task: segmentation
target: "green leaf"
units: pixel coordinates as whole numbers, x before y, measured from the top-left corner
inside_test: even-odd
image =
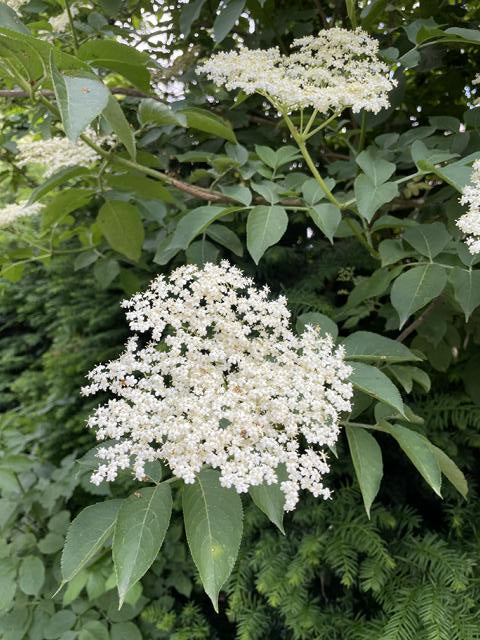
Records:
[[[258,486],[251,486],[249,490],[249,494],[256,505],[283,534],[285,534],[283,523],[285,499],[285,495],[280,487],[281,482],[287,480],[287,474],[285,466],[282,463],[277,470],[278,481],[274,484],[265,484]]]
[[[394,408],[403,416],[405,415],[403,402],[400,393],[397,388],[385,374],[375,367],[361,362],[349,362],[352,368],[352,372],[349,379],[354,388]]]
[[[394,172],[396,168],[395,164],[389,162],[381,157],[378,152],[374,147],[369,147],[368,149],[362,152],[356,157],[356,161],[362,170],[371,180],[376,187],[386,182]]]
[[[90,169],[78,166],[70,166],[72,167],[67,167],[58,171],[40,184],[40,185],[33,190],[28,201],[28,204],[32,204],[41,199],[47,194],[58,186],[66,184],[70,179],[90,173]]]
[[[100,209],[97,218],[97,222],[103,234],[112,248],[133,261],[138,261],[141,255],[141,251],[144,239],[144,230],[139,211],[136,207],[128,203],[121,201],[109,200],[104,203]]]
[[[232,230],[225,226],[220,224],[212,224],[207,228],[206,233],[211,239],[225,247],[240,257],[243,256],[243,246],[238,236]]]
[[[103,39],[89,39],[80,46],[78,50],[78,57],[83,60],[91,62],[92,66],[104,68],[114,71],[122,75],[135,86],[143,91],[148,91],[150,84],[150,74],[147,68],[149,61],[149,57],[146,53],[115,40]]]
[[[82,627],[78,636],[78,640],[109,640],[110,637],[106,626],[101,622],[97,620],[89,620],[83,623],[82,622]]]
[[[302,185],[302,192],[303,198],[306,203],[310,205],[314,205],[316,204],[325,197],[325,193],[317,181],[313,178],[304,181]],[[325,182],[329,190],[332,191],[335,186],[335,180],[329,177],[325,178]]]
[[[188,127],[199,130],[217,137],[223,138],[233,143],[237,142],[234,132],[231,126],[228,122],[216,115],[208,111],[194,107],[189,107],[191,108],[181,110],[180,113],[186,117]]]
[[[378,250],[380,254],[382,267],[397,263],[406,257],[412,255],[412,251],[404,248],[401,240],[397,239],[386,239],[381,241],[378,247]]]
[[[57,194],[47,203],[42,212],[42,223],[44,229],[53,224],[58,224],[70,213],[88,204],[94,195],[94,191],[90,189],[73,188],[63,190]]]
[[[388,269],[382,268],[375,271],[371,276],[360,281],[351,292],[348,298],[346,307],[349,309],[355,307],[370,298],[382,296],[388,291],[391,280],[397,275],[395,269],[390,270]]]
[[[460,267],[455,267],[450,274],[450,279],[454,289],[454,295],[456,300],[459,304],[464,312],[467,323],[472,313],[480,304],[480,270],[464,269]]]
[[[76,619],[76,615],[70,610],[60,610],[52,615],[44,629],[44,636],[45,640],[54,640],[60,637],[64,633],[69,630],[74,626]]]
[[[113,532],[116,519],[122,500],[109,500],[89,506],[82,510],[71,524],[68,530],[65,545],[63,550],[61,564],[63,581],[67,582],[80,572],[94,557]]]
[[[85,569],[76,575],[68,584],[67,588],[64,593],[63,598],[63,606],[65,607],[72,603],[79,595],[85,586],[88,579],[88,573]]]
[[[192,24],[197,20],[200,14],[202,8],[206,1],[207,0],[191,0],[185,4],[182,10],[180,17],[180,31],[184,37],[188,37],[191,29]]]
[[[237,557],[242,536],[243,516],[241,498],[235,490],[222,487],[219,482],[219,473],[213,470],[205,469],[198,474],[195,484],[184,486],[182,500],[186,535],[192,557],[197,567],[206,592],[218,613],[218,594],[231,573]]]
[[[210,205],[205,205],[189,211],[178,223],[173,236],[169,249],[186,249],[195,237],[203,233],[212,222],[238,209],[230,207]]]
[[[140,489],[123,502],[117,517],[114,532],[112,551],[120,603],[121,608],[126,594],[133,585],[138,582],[150,567],[156,558],[159,552],[169,525],[172,508],[172,497],[169,485],[160,484],[152,488]]]
[[[342,343],[345,350],[345,357],[348,359],[364,361],[398,362],[419,361],[420,359],[402,343],[372,332],[363,331],[359,331],[351,334],[344,339]]]
[[[246,187],[239,185],[233,186],[222,186],[220,187],[223,193],[228,196],[233,198],[246,206],[250,206],[252,199],[252,194],[250,190]]]
[[[418,161],[418,166],[422,171],[434,173],[438,177],[461,193],[466,185],[470,183],[471,179],[472,167],[467,163],[467,159],[465,158],[455,163],[449,164],[443,167],[438,167],[431,162],[424,160]]]
[[[346,432],[352,460],[367,514],[370,519],[371,506],[379,490],[383,474],[383,463],[381,450],[376,440],[367,430],[357,427],[346,426]]]
[[[141,125],[150,124],[154,124],[158,126],[162,126],[175,125],[185,127],[187,126],[187,119],[184,114],[174,111],[167,105],[154,99],[149,98],[141,100],[138,111],[138,118]]]
[[[83,131],[87,128],[94,118],[100,115],[107,105],[110,97],[110,93],[107,87],[100,81],[96,79],[66,76],[59,73],[54,63],[52,54],[50,64],[52,80],[58,108],[61,116],[66,135],[71,140],[75,142]]]
[[[336,205],[328,203],[317,204],[308,209],[308,212],[311,218],[316,225],[324,234],[333,245],[333,237],[341,221],[341,211]]]
[[[11,558],[0,558],[0,612],[2,613],[10,607],[15,595],[17,589],[16,568]]]
[[[30,555],[23,558],[19,570],[19,587],[26,595],[36,596],[41,590],[45,580],[45,569],[42,560],[37,556]]]
[[[338,336],[338,328],[335,322],[325,315],[317,312],[309,312],[299,315],[296,322],[296,329],[297,333],[302,333],[307,325],[311,325],[320,328],[322,332],[331,335],[334,341]]]
[[[111,640],[142,640],[142,635],[138,627],[132,622],[122,622],[120,623],[112,624],[110,631],[111,636]]]
[[[145,200],[159,200],[170,203],[173,202],[173,197],[169,190],[161,183],[157,180],[133,173],[124,173],[120,174],[109,174],[105,176],[105,182],[110,186],[115,189],[132,193],[136,195],[138,199]]]
[[[429,442],[429,445],[434,454],[441,471],[462,496],[466,499],[468,494],[468,485],[464,475],[457,465],[439,448]]]
[[[275,244],[283,237],[288,225],[288,215],[283,207],[276,205],[260,205],[255,207],[250,211],[247,222],[247,246],[249,253],[257,265],[266,250],[266,249]]]
[[[118,138],[124,145],[132,159],[135,160],[136,156],[136,149],[134,133],[132,128],[128,122],[117,100],[110,94],[107,105],[103,111],[102,114],[106,121],[107,121]]]
[[[29,34],[30,32],[28,28],[21,22],[16,12],[5,3],[0,3],[0,26],[19,33]]]
[[[394,281],[391,291],[391,301],[399,316],[400,320],[400,328],[403,327],[408,318],[416,311],[422,308],[432,300],[441,294],[446,284],[447,278],[444,267],[434,264],[429,264],[422,266],[414,267],[401,275]]]
[[[399,425],[393,425],[387,424],[385,428],[397,441],[400,446],[430,487],[440,496],[441,482],[441,471],[435,455],[432,451],[431,446],[427,439],[423,436],[414,431]]]
[[[96,260],[94,268],[94,275],[101,288],[106,289],[110,285],[120,272],[120,267],[118,262],[111,258]]]
[[[213,25],[214,39],[216,43],[220,43],[228,34],[234,26],[244,9],[246,0],[227,0],[227,2],[221,6],[220,11],[215,20]]]
[[[370,222],[376,212],[382,205],[388,203],[399,194],[397,183],[389,182],[376,186],[371,178],[364,174],[360,174],[355,180],[354,187],[354,191],[359,213],[369,222]]]
[[[444,224],[439,222],[435,222],[430,224],[421,224],[417,226],[409,228],[404,232],[404,239],[421,254],[428,257],[431,260],[443,250],[451,238],[450,234],[448,233]]]

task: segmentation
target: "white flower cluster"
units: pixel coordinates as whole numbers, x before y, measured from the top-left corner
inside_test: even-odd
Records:
[[[109,390],[117,396],[98,408],[87,422],[100,440],[111,439],[119,441],[99,449],[98,456],[105,461],[92,476],[93,483],[115,479],[119,469],[133,467],[137,479],[143,479],[145,462],[159,459],[167,463],[174,475],[191,484],[204,464],[220,469],[222,485],[244,493],[250,486],[277,483],[277,467],[284,463],[288,477],[280,486],[286,497],[285,510],[294,509],[300,489],[307,489],[316,496],[329,497],[330,493],[321,480],[329,468],[323,448],[336,442],[339,431],[339,413],[350,410],[351,386],[347,379],[352,370],[344,363],[342,348],[334,349],[331,337],[321,337],[313,327],[308,327],[300,337],[291,332],[285,298],[270,300],[267,287],[260,290],[240,270],[224,261],[219,265],[206,264],[203,269],[190,265],[176,269],[167,281],[162,275],[153,281],[149,289],[124,302],[131,330],[137,334],[127,343],[125,352],[117,359],[94,369],[89,375],[90,385],[83,389],[84,395]]]
[[[362,109],[376,113],[389,105],[388,93],[397,82],[390,78],[388,66],[378,59],[378,43],[359,28],[353,31],[335,27],[321,32],[316,36],[309,36],[293,41],[293,52],[286,56],[281,54],[278,49],[252,50],[245,48],[235,51],[217,53],[199,68],[204,73],[219,86],[224,86],[229,90],[240,89],[249,94],[256,92],[266,96],[274,105],[292,110],[311,107],[322,113],[330,111],[340,111],[349,106],[356,112]]]
[[[64,136],[55,136],[49,139],[35,140],[27,136],[17,142],[19,153],[17,157],[17,163],[19,167],[35,164],[44,165],[44,178],[49,177],[61,169],[76,165],[83,166],[90,166],[99,159],[98,153],[80,139],[74,143]],[[111,144],[113,139],[109,136],[98,136],[91,128],[84,132],[97,144]]]
[[[30,0],[4,0],[4,3],[12,9],[17,12],[19,12],[19,11],[23,5],[27,3]]]
[[[0,227],[8,227],[19,219],[35,215],[39,213],[43,207],[40,203],[36,203],[28,205],[25,200],[19,203],[12,203],[4,206],[0,211]]]
[[[460,217],[457,221],[457,226],[467,235],[466,242],[472,254],[480,253],[480,160],[476,160],[473,165],[473,169],[471,177],[471,184],[464,187],[460,201],[461,205],[469,205],[467,213]]]

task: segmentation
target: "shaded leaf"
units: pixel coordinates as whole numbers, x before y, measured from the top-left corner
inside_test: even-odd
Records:
[[[370,512],[371,506],[379,490],[383,474],[383,463],[381,450],[376,440],[367,430],[357,427],[345,426],[350,451],[357,478],[368,517],[370,517]]]
[[[385,374],[375,367],[359,362],[349,362],[352,368],[352,372],[349,379],[355,389],[357,389],[370,396],[387,404],[397,410],[401,415],[405,416],[403,402],[400,393],[397,388]]]
[[[247,222],[247,246],[249,253],[257,265],[266,250],[266,249],[275,244],[283,237],[288,225],[288,215],[283,207],[275,205],[260,205],[255,207],[250,211]]]

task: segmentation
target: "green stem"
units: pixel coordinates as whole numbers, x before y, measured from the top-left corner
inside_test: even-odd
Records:
[[[69,0],[65,0],[66,9],[70,27],[71,33],[72,31],[73,40],[73,44],[75,53],[78,53],[79,43],[76,31],[73,22],[73,17],[70,6],[70,2]]]
[[[292,136],[297,144],[302,155],[313,176],[318,183],[325,194],[326,198],[333,204],[341,209],[342,207],[341,203],[337,200],[330,190],[318,171],[312,158],[305,144],[304,138],[302,136],[296,128],[287,113],[283,112],[282,114]]]
[[[318,114],[318,110],[315,109],[312,114],[304,130],[303,131],[303,136],[306,136],[308,133],[316,118]]]
[[[309,132],[308,135],[304,132],[303,136],[302,136],[305,141],[307,140],[323,129],[340,115],[340,112],[335,112],[333,114],[314,130]]]
[[[361,244],[365,247],[371,256],[376,259],[380,259],[380,255],[370,244],[367,240],[357,228],[355,225],[353,220],[347,217],[345,219],[347,224]]]
[[[360,134],[358,144],[357,153],[360,153],[363,149],[365,144],[366,132],[366,112],[362,110],[361,119]]]

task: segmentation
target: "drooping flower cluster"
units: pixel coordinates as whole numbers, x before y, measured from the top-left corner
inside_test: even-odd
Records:
[[[0,211],[0,226],[1,228],[9,226],[21,218],[32,216],[38,214],[44,206],[39,203],[36,203],[28,205],[25,200],[19,203],[12,203],[4,206]]]
[[[19,167],[27,166],[33,164],[39,164],[44,166],[44,177],[49,177],[61,169],[73,166],[90,166],[100,158],[97,152],[80,139],[73,144],[67,137],[55,136],[49,139],[35,140],[27,136],[17,142],[19,153],[17,157],[17,163]],[[108,136],[99,136],[90,129],[85,132],[96,144],[112,143],[112,139]]]
[[[317,496],[329,497],[330,493],[321,480],[328,469],[324,447],[334,445],[339,433],[339,413],[350,410],[351,385],[347,380],[351,370],[344,362],[341,348],[335,349],[330,337],[321,337],[313,327],[308,327],[301,336],[294,335],[289,327],[289,314],[284,298],[269,300],[267,288],[259,290],[239,269],[223,262],[219,265],[206,264],[203,269],[190,265],[176,269],[167,281],[162,275],[154,280],[149,289],[124,302],[131,330],[137,334],[127,342],[125,352],[116,360],[99,366],[89,374],[90,385],[83,389],[84,395],[109,390],[117,396],[98,408],[88,422],[99,440],[112,439],[118,441],[100,449],[98,456],[104,460],[92,477],[94,483],[115,479],[119,469],[132,467],[138,479],[144,478],[144,462],[160,459],[167,463],[174,475],[191,484],[204,464],[219,469],[223,485],[244,493],[251,486],[276,483],[278,465],[285,464],[287,479],[280,485],[286,497],[285,510],[294,509],[300,489],[307,489]]]
[[[224,86],[229,90],[240,89],[249,94],[257,92],[267,97],[276,105],[291,110],[312,107],[322,113],[330,111],[339,112],[349,106],[356,112],[364,109],[375,113],[389,105],[388,93],[397,83],[389,77],[389,69],[378,57],[378,43],[359,28],[353,31],[340,28],[332,28],[321,32],[316,36],[308,36],[294,41],[292,54],[286,56],[281,54],[277,48],[262,50],[241,49],[237,51],[221,52],[213,56],[199,68],[204,73],[219,86]]]
[[[466,242],[472,254],[480,253],[480,160],[476,160],[472,166],[471,184],[464,187],[460,201],[461,205],[468,205],[468,211],[457,220],[457,226],[467,235]]]

